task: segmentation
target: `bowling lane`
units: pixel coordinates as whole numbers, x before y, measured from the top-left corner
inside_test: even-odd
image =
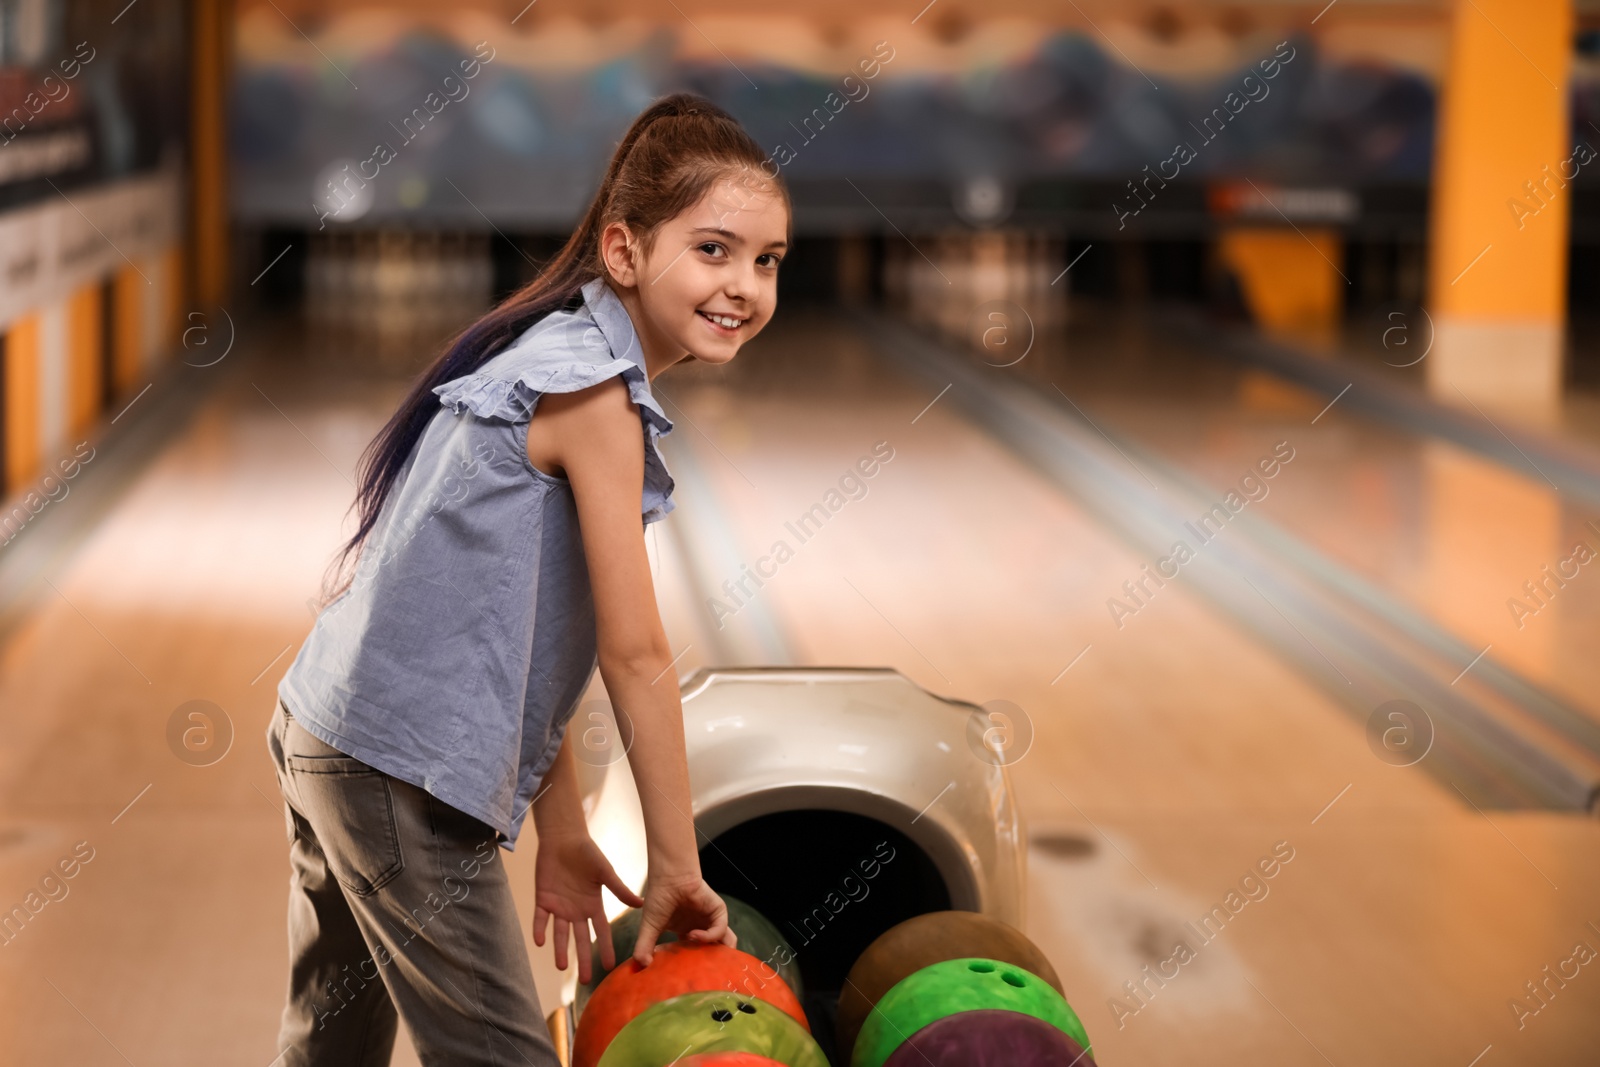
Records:
[[[1295,455],[1247,506],[1434,625],[1596,719],[1600,719],[1600,663],[1591,653],[1600,622],[1600,582],[1589,563],[1600,556],[1600,512],[1564,495],[1530,468],[1513,469],[1453,444],[1406,431],[1260,371],[1201,354],[1174,332],[1164,332],[1148,318],[1085,305],[1075,307],[1070,331],[1042,334],[1032,353],[1010,370],[1062,391],[1105,431],[1202,481],[1220,494],[1238,487],[1259,461],[1282,443]],[[1407,371],[1392,370],[1397,388],[1407,388]]]
[[[792,309],[730,367],[677,369],[657,384],[679,425],[668,446],[700,469],[748,564],[771,576],[738,603],[721,586],[743,572],[725,563],[693,606],[703,625],[735,630],[755,611],[771,612],[802,663],[895,666],[935,693],[1020,706],[1035,737],[1013,774],[1032,837],[1028,932],[1052,955],[1106,1062],[1270,1062],[1468,1063],[1487,1045],[1516,1049],[1516,1062],[1562,1064],[1600,1038],[1594,1010],[1600,991],[1577,988],[1519,1032],[1506,1002],[1573,940],[1590,936],[1584,904],[1600,886],[1593,822],[1553,813],[1481,813],[1424,773],[1379,762],[1349,714],[1173,581],[1133,627],[1119,632],[1107,622],[1104,590],[1145,562],[933,394],[891,373],[833,315]],[[1276,848],[1292,854],[1260,896],[1159,990],[1142,968],[1167,966],[1186,922],[1197,923]],[[859,489],[845,475],[881,441],[894,452]],[[818,504],[831,511],[819,529],[800,528],[798,519]],[[1136,1001],[1122,983],[1142,980],[1154,993]],[[673,536],[694,528],[684,515]]]

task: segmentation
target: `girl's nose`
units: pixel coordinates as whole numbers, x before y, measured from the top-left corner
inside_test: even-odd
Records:
[[[758,294],[759,286],[754,265],[734,272],[729,277],[725,291],[730,298],[747,301],[753,301]]]

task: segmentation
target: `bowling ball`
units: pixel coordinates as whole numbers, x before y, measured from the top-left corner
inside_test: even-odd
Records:
[[[781,1062],[757,1054],[742,1052],[723,1052],[691,1056],[675,1061],[672,1067],[782,1067]]]
[[[903,979],[882,996],[862,1026],[851,1055],[851,1067],[883,1067],[887,1058],[910,1036],[936,1020],[959,1013],[985,1009],[1001,1009],[1033,1015],[1055,1026],[1084,1048],[1090,1044],[1077,1015],[1058,991],[1029,971],[1001,961],[980,958],[951,959],[928,966]]]
[[[839,997],[835,1031],[840,1054],[847,1057],[872,1007],[889,989],[909,975],[932,964],[955,958],[981,957],[1006,962],[1029,970],[1062,993],[1062,986],[1048,959],[1021,931],[1001,921],[970,911],[944,911],[921,914],[890,928],[873,941],[852,966]]]
[[[606,976],[590,998],[578,1022],[572,1057],[573,1067],[592,1067],[623,1028],[653,1004],[689,993],[718,991],[769,1004],[794,1019],[809,1034],[809,1025],[798,999],[780,979],[763,977],[759,959],[724,945],[677,941],[660,947],[647,968],[630,958]]]
[[[829,1067],[828,1060],[805,1028],[784,1012],[763,1001],[724,992],[702,992],[673,997],[650,1006],[621,1029],[599,1060],[598,1067],[653,1067],[682,1062],[684,1057],[716,1052],[743,1052],[766,1057],[788,1067]]]
[[[1079,1043],[1052,1024],[1028,1014],[1008,1010],[984,1009],[959,1012],[933,1021],[908,1038],[886,1060],[883,1067],[1011,1067],[1022,1063],[1034,1067],[1095,1067],[1093,1060]]]
[[[730,896],[722,895],[728,910],[728,924],[737,937],[737,948],[763,961],[762,975],[775,971],[799,998],[805,994],[795,952],[774,924],[749,904]],[[642,911],[630,908],[610,923],[615,957],[619,963],[632,956],[642,918]],[[575,1005],[580,1015],[586,1006],[587,998],[608,973],[601,963],[599,948],[597,944],[591,951],[593,977],[587,986],[579,986]],[[665,930],[658,938],[658,944],[678,941],[677,935]]]

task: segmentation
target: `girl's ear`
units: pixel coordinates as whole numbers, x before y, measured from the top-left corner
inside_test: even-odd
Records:
[[[600,240],[600,251],[602,262],[616,284],[630,288],[636,286],[640,264],[636,261],[637,247],[625,223],[613,221],[604,228]]]

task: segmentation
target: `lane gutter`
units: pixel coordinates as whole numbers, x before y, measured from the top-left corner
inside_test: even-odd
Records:
[[[1330,398],[1341,396],[1338,403],[1400,428],[1449,441],[1539,481],[1546,481],[1561,493],[1600,508],[1600,455],[1562,440],[1501,421],[1495,424],[1482,414],[1442,403],[1376,370],[1354,362],[1310,355],[1287,343],[1234,327],[1218,326],[1196,312],[1172,309],[1162,313],[1160,319],[1201,353],[1245,363]]]

